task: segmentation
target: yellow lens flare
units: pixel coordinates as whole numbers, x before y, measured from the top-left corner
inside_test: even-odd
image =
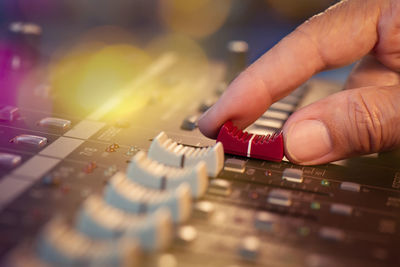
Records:
[[[158,100],[160,104],[165,103],[176,103],[188,101],[198,92],[195,91],[196,83],[201,78],[207,77],[208,73],[211,77],[210,68],[210,63],[205,52],[196,41],[180,34],[168,34],[155,39],[148,44],[146,51],[151,55],[156,56],[162,54],[162,51],[168,51],[176,56],[176,63],[169,69],[167,74],[159,77],[158,82],[159,83],[158,87],[163,89],[159,94]]]
[[[176,32],[181,33],[196,38],[204,38],[214,33],[219,29],[220,29],[228,17],[232,4],[232,0],[220,0],[216,1],[212,0],[193,0],[189,1],[185,0],[160,0],[160,13],[166,27]]]
[[[83,48],[79,48],[72,51],[54,63],[52,68],[50,78],[52,88],[58,98],[62,100],[60,104],[72,114],[79,115],[86,112],[92,111],[108,101],[134,79],[140,76],[144,69],[148,66],[151,61],[150,57],[140,49],[127,44],[118,44],[102,46],[95,44],[92,48],[87,45]]]
[[[155,85],[158,77],[167,71],[176,61],[176,57],[171,53],[165,53],[150,64],[139,77],[133,79],[111,98],[92,113],[89,115],[88,119],[93,120],[100,120],[112,122],[112,121],[124,119],[133,113],[145,107],[162,88]]]
[[[79,117],[85,115],[86,119],[113,122],[139,116],[143,109],[153,103],[160,105],[160,109],[150,111],[164,113],[162,108],[169,109],[176,103],[187,103],[194,97],[202,96],[203,92],[199,86],[207,83],[207,79],[213,75],[210,71],[210,64],[204,51],[194,40],[178,34],[170,34],[155,39],[149,43],[145,50],[126,44],[104,44],[104,42],[88,42],[73,49],[65,55],[59,56],[50,67],[51,73],[50,78],[52,90],[60,101],[56,106],[61,107],[63,111],[67,110],[69,114]]]
[[[209,68],[209,61],[207,56],[204,50],[200,46],[197,42],[190,38],[181,34],[167,34],[154,39],[147,45],[146,50],[148,54],[154,57],[158,57],[167,51],[174,54],[176,56],[178,63],[174,65],[174,69],[169,70],[172,72],[176,71],[175,72],[177,75],[185,77],[189,73],[196,73],[201,68]],[[174,76],[169,75],[168,79],[173,80]]]

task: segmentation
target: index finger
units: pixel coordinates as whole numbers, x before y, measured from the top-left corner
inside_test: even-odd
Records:
[[[202,133],[211,138],[215,138],[222,124],[229,120],[242,129],[248,126],[264,113],[267,108],[274,102],[287,95],[317,72],[327,69],[345,65],[359,59],[370,52],[374,47],[378,39],[377,28],[381,1],[371,0],[351,0],[340,2],[320,14],[313,17],[301,25],[261,57],[238,76],[231,84],[216,104],[206,112],[199,122],[199,127]]]

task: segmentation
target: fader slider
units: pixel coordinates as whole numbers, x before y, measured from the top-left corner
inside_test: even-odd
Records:
[[[148,157],[166,165],[183,168],[185,167],[197,165],[200,161],[205,161],[208,175],[214,177],[220,172],[223,166],[224,158],[224,151],[221,143],[217,143],[213,146],[209,147],[199,148],[192,147],[179,144],[168,137],[165,132],[162,132],[153,139],[148,152]]]
[[[282,160],[284,155],[283,150],[283,137],[281,132],[277,132],[271,135],[257,135],[246,132],[244,132],[233,125],[232,121],[228,121],[221,128],[217,138],[217,141],[221,142],[223,145],[225,153],[233,154],[243,156],[273,161],[277,161],[278,162]]]

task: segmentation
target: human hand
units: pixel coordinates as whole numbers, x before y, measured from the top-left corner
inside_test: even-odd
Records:
[[[351,74],[345,86],[346,90],[332,95],[303,108],[293,113],[283,127],[286,157],[291,161],[300,164],[320,164],[352,156],[392,149],[400,145],[400,0],[350,0],[340,2],[322,13],[311,18],[282,40],[250,66],[235,79],[216,104],[206,112],[199,122],[199,127],[202,133],[209,137],[215,138],[221,126],[228,120],[232,120],[235,125],[243,129],[260,117],[271,104],[288,94],[315,74],[321,71],[346,65],[361,59]]]

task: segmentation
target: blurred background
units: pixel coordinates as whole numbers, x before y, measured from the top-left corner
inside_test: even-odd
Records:
[[[55,95],[62,96],[69,103],[73,102],[87,109],[93,108],[104,102],[109,96],[134,78],[142,75],[142,71],[162,53],[172,50],[176,51],[189,61],[207,64],[212,61],[225,60],[227,56],[226,45],[230,40],[245,40],[249,46],[248,61],[251,63],[308,18],[334,4],[336,0],[157,0],[12,0],[0,0],[0,71],[1,103],[17,105],[31,101],[27,93],[32,91],[44,97]],[[343,81],[350,68],[345,68],[337,71],[320,74],[320,76]],[[76,106],[69,109],[80,109]]]
[[[42,29],[42,52],[50,56],[56,48],[72,46],[97,30],[95,37],[106,42],[122,42],[132,39],[136,41],[138,45],[143,45],[151,39],[166,33],[178,33],[193,39],[205,47],[210,56],[220,58],[225,45],[230,39],[246,40],[251,48],[249,60],[253,60],[268,49],[307,18],[325,9],[336,1],[332,0],[222,0],[215,1],[209,0],[63,0],[56,1],[50,0],[1,0],[0,17],[3,34],[7,31],[9,24],[16,21],[37,23]]]

